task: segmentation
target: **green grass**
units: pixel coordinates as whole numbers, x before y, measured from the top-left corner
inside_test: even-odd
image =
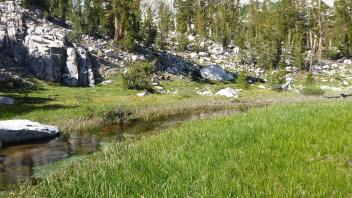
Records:
[[[43,82],[38,80],[34,81],[39,89],[31,91],[23,90],[18,90],[8,93],[4,92],[0,92],[0,96],[9,96],[15,98],[18,103],[13,106],[0,106],[0,119],[29,119],[43,123],[57,125],[63,132],[68,133],[90,129],[94,129],[103,125],[114,123],[121,121],[129,121],[138,119],[143,120],[150,120],[162,118],[190,112],[226,108],[232,108],[233,104],[231,100],[225,98],[215,97],[201,97],[197,95],[195,89],[199,84],[187,80],[177,81],[173,83],[165,83],[165,89],[173,91],[177,90],[177,94],[171,94],[159,95],[155,94],[140,98],[135,95],[141,91],[124,89],[120,79],[113,78],[114,83],[107,86],[100,86],[93,88],[71,88]]]
[[[288,104],[262,108],[224,118],[186,123],[180,127],[163,134],[134,143],[123,143],[93,155],[86,160],[71,165],[62,172],[49,176],[36,186],[24,185],[14,193],[12,197],[352,197],[352,191],[352,102],[346,102]]]
[[[238,101],[222,97],[210,96],[198,96],[197,90],[204,89],[208,89],[215,93],[219,90],[226,87],[238,87],[233,83],[197,83],[186,79],[169,82],[165,81],[161,84],[168,90],[177,94],[167,94],[163,95],[157,94],[150,95],[141,98],[136,96],[140,91],[125,89],[121,80],[115,76],[111,78],[115,81],[107,86],[100,86],[93,88],[73,88],[47,83],[37,80],[32,80],[38,89],[30,90],[17,90],[10,92],[0,92],[0,96],[9,96],[16,99],[17,104],[12,106],[0,106],[0,120],[11,119],[28,119],[46,124],[52,124],[58,126],[62,132],[67,133],[96,130],[103,126],[123,121],[128,122],[136,120],[153,120],[200,111],[205,111],[230,108],[236,108],[244,104],[249,105],[266,103],[281,98],[298,98],[296,93],[285,92],[279,93],[268,90],[259,90],[255,84],[252,88],[240,93],[241,97]]]

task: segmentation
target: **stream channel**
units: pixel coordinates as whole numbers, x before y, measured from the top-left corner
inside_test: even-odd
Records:
[[[11,190],[21,183],[29,179],[33,180],[38,176],[37,172],[43,167],[63,161],[86,156],[99,150],[104,143],[118,143],[129,140],[136,141],[142,137],[160,133],[169,129],[174,128],[183,122],[213,118],[235,114],[239,110],[218,110],[218,111],[188,114],[154,121],[140,122],[124,125],[111,125],[100,130],[94,133],[84,133],[77,134],[73,133],[68,136],[63,135],[46,141],[36,141],[18,145],[6,145],[0,149],[0,191]]]

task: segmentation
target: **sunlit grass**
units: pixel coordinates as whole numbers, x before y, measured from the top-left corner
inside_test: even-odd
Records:
[[[228,108],[232,108],[232,101],[226,98],[212,97],[201,97],[197,95],[195,88],[200,84],[187,80],[177,81],[173,83],[165,83],[165,89],[177,92],[174,94],[167,94],[163,95],[157,94],[150,95],[140,98],[135,95],[142,91],[132,90],[128,90],[124,88],[119,78],[114,79],[114,83],[107,86],[100,86],[93,88],[73,88],[56,85],[51,85],[41,81],[35,81],[40,88],[37,90],[29,92],[23,92],[19,91],[11,93],[0,93],[0,95],[4,95],[12,97],[16,99],[18,103],[12,106],[0,106],[0,119],[29,119],[44,123],[57,125],[64,132],[71,132],[81,130],[85,130],[120,121],[115,112],[121,112],[129,115],[123,118],[125,121],[139,119],[146,120],[153,119],[157,119],[170,116],[197,111],[205,111],[215,109]]]
[[[24,185],[13,196],[42,197],[197,197],[350,197],[352,193],[352,146],[352,102],[342,102],[287,105],[274,106],[253,110],[230,117],[187,123],[178,128],[154,137],[146,139],[136,143],[126,143],[117,145],[103,152],[95,154],[88,159],[72,165],[60,173],[52,175],[44,180],[36,186]]]

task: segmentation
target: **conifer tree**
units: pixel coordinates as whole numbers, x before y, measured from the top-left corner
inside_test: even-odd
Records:
[[[170,31],[171,21],[171,14],[166,4],[162,2],[159,8],[159,14],[158,12],[159,18],[158,29],[159,31],[157,35],[156,42],[157,46],[162,49],[164,49],[166,45],[166,40]]]
[[[145,19],[143,23],[142,29],[142,33],[144,44],[149,47],[151,47],[155,42],[155,41],[157,34],[157,28],[153,21],[153,15],[151,10],[150,7],[147,11],[147,14]]]
[[[341,56],[351,57],[352,55],[352,1],[348,0],[336,0],[334,4],[334,20],[331,30],[330,28],[331,37],[333,38],[331,38],[336,47],[339,49]]]

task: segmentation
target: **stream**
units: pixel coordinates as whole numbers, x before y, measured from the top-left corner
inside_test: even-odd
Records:
[[[7,146],[0,149],[0,191],[13,189],[21,183],[29,179],[34,178],[36,168],[56,162],[69,159],[76,156],[84,156],[99,150],[102,143],[117,143],[129,140],[137,140],[142,137],[160,133],[161,132],[175,127],[183,122],[206,119],[210,118],[230,115],[235,114],[239,110],[219,110],[212,112],[194,113],[155,121],[143,122],[139,122],[128,125],[111,125],[102,129],[95,133],[79,134],[72,134],[68,136],[61,136],[45,141],[36,141],[24,144]]]

